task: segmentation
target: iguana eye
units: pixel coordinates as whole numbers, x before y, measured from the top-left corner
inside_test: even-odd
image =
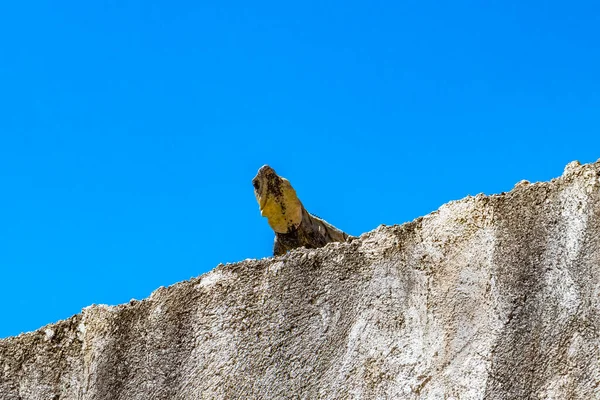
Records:
[[[260,187],[260,183],[258,179],[253,179],[252,184],[255,189],[256,190],[258,191]]]

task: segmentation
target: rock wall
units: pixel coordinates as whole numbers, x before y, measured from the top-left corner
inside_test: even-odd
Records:
[[[600,162],[584,166],[569,163],[563,176],[550,182],[531,184],[522,181],[509,193],[487,197],[481,195],[446,204],[432,214],[400,226],[382,226],[349,243],[336,243],[317,250],[300,249],[279,257],[219,266],[201,277],[156,290],[148,299],[114,307],[90,306],[80,314],[40,330],[0,341],[0,400],[58,399],[114,400],[163,399],[600,399]]]

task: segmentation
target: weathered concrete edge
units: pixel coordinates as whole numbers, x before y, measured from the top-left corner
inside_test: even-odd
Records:
[[[101,310],[105,311],[116,312],[140,303],[150,302],[158,293],[165,294],[165,292],[177,291],[183,285],[190,285],[203,284],[210,275],[226,274],[231,270],[240,268],[249,263],[283,260],[289,258],[290,254],[280,256],[268,257],[260,259],[246,259],[238,262],[219,264],[214,268],[196,277],[167,286],[161,286],[152,292],[149,297],[141,300],[135,300],[117,305],[93,304],[83,308],[81,312],[65,319],[50,323],[32,331],[20,333],[19,335],[0,338],[0,347],[11,345],[31,345],[41,341],[53,341],[60,340],[67,332],[71,332],[71,337],[75,336],[82,347],[85,330],[86,314]],[[566,165],[562,175],[551,180],[531,183],[526,180],[518,181],[510,191],[497,194],[487,195],[481,193],[474,196],[470,195],[458,200],[452,200],[442,205],[436,210],[426,215],[401,224],[387,226],[383,224],[372,230],[364,233],[354,239],[362,241],[374,235],[382,229],[409,229],[417,225],[424,219],[431,218],[440,213],[444,208],[487,198],[508,198],[523,191],[532,190],[543,185],[554,184],[560,184],[573,179],[576,175],[600,168],[600,159],[593,163],[582,164],[578,161],[573,161]],[[331,243],[322,248],[309,250],[303,248],[295,249],[291,253],[299,254],[311,251],[326,252],[333,246],[347,246],[349,243]]]

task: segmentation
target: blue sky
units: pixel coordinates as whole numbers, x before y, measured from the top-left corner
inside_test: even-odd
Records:
[[[539,181],[558,176],[569,161],[591,162],[600,158],[600,7],[597,2],[516,1],[380,2],[216,2],[115,0],[102,2],[54,1],[3,2],[0,6],[0,196],[0,337],[18,334],[67,317],[94,303],[116,304],[146,297],[156,288],[202,274],[220,263],[270,256],[273,234],[259,213],[250,182],[260,165],[267,163],[292,182],[307,209],[355,236],[382,224],[402,223],[431,212],[446,202],[482,192],[489,194],[507,191],[519,180]]]

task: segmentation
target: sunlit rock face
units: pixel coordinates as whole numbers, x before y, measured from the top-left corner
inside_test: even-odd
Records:
[[[198,278],[155,291],[148,299],[115,307],[91,306],[72,318],[33,332],[0,341],[0,400],[51,399],[123,399],[600,399],[600,163],[581,166],[572,162],[561,177],[550,182],[531,184],[522,181],[509,193],[487,197],[481,195],[446,204],[432,214],[400,226],[380,227],[348,243],[333,243],[316,250],[298,249],[280,257],[222,265]]]

